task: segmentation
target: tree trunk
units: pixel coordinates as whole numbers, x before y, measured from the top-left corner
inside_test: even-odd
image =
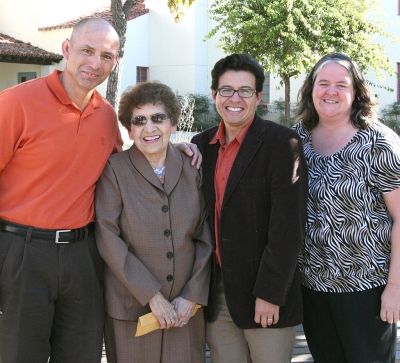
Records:
[[[123,59],[121,56],[113,70],[110,74],[108,79],[107,86],[106,98],[110,103],[116,110],[118,109],[120,89],[122,70]]]
[[[290,77],[286,76],[284,77],[285,89],[285,125],[288,127],[292,126],[290,124]]]
[[[120,38],[120,42],[119,46],[118,55],[119,59],[118,62],[111,73],[108,79],[107,86],[106,98],[114,108],[118,109],[120,83],[121,79],[123,58],[126,39],[127,21],[128,15],[133,6],[137,4],[137,0],[126,0],[123,6],[121,0],[111,0],[112,24]]]

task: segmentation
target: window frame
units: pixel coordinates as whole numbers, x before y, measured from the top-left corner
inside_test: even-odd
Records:
[[[398,62],[397,65],[397,71],[396,75],[397,79],[397,103],[399,103],[400,105],[400,62]],[[400,3],[400,0],[399,1]]]
[[[18,84],[37,78],[37,72],[18,72],[17,75],[17,80]],[[23,79],[24,78],[26,79]]]
[[[270,86],[271,88],[270,81],[270,72],[266,72],[265,75],[265,80],[263,84],[263,86],[262,93],[263,91],[262,100],[263,104],[270,104],[271,97],[271,93]]]
[[[136,69],[136,83],[148,82],[149,71],[149,67],[137,66]]]

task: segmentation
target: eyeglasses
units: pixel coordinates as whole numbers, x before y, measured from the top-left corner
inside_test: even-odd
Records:
[[[232,97],[236,91],[240,97],[243,98],[250,98],[255,93],[257,93],[257,91],[253,89],[248,88],[238,89],[240,90],[235,90],[231,88],[219,88],[217,90],[222,97]]]
[[[153,124],[161,124],[165,122],[169,117],[165,114],[160,113],[158,114],[154,114],[150,116],[150,119]],[[148,120],[145,116],[136,116],[131,119],[131,123],[136,126],[145,126]]]

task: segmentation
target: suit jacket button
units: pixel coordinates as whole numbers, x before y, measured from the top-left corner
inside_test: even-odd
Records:
[[[167,205],[163,205],[162,207],[162,211],[165,213],[168,212],[169,209]]]
[[[164,235],[168,237],[169,236],[171,235],[171,231],[167,229],[164,231]]]
[[[167,258],[170,259],[172,259],[173,255],[173,252],[168,252],[167,254]]]
[[[172,275],[168,275],[167,277],[167,281],[169,281],[169,282],[173,280],[173,276]]]

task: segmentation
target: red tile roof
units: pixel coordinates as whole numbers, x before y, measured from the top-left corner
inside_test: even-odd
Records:
[[[53,63],[59,63],[63,58],[63,56],[45,50],[3,34],[0,33],[0,62],[18,63],[41,64],[49,65]],[[88,17],[96,17],[105,19],[110,23],[112,23],[112,16],[110,7],[104,7],[73,20],[65,22],[61,24],[40,28],[37,30],[42,31],[48,31],[56,29],[72,28],[81,20]],[[136,5],[131,10],[128,16],[128,21],[136,18],[148,13],[150,10],[145,8],[144,0],[138,0]]]
[[[102,18],[106,20],[112,25],[112,16],[110,7],[106,6],[96,10],[88,14],[86,14],[76,19],[59,24],[51,26],[40,28],[37,30],[42,31],[48,31],[58,29],[72,28],[81,20],[85,18],[91,17]],[[132,7],[132,8],[128,16],[128,21],[136,18],[146,14],[150,11],[145,8],[144,0],[138,0],[136,5]]]
[[[17,63],[24,63],[45,65],[49,65],[53,63],[59,63],[63,58],[64,56],[53,53],[32,45],[3,34],[0,33],[0,62]]]

